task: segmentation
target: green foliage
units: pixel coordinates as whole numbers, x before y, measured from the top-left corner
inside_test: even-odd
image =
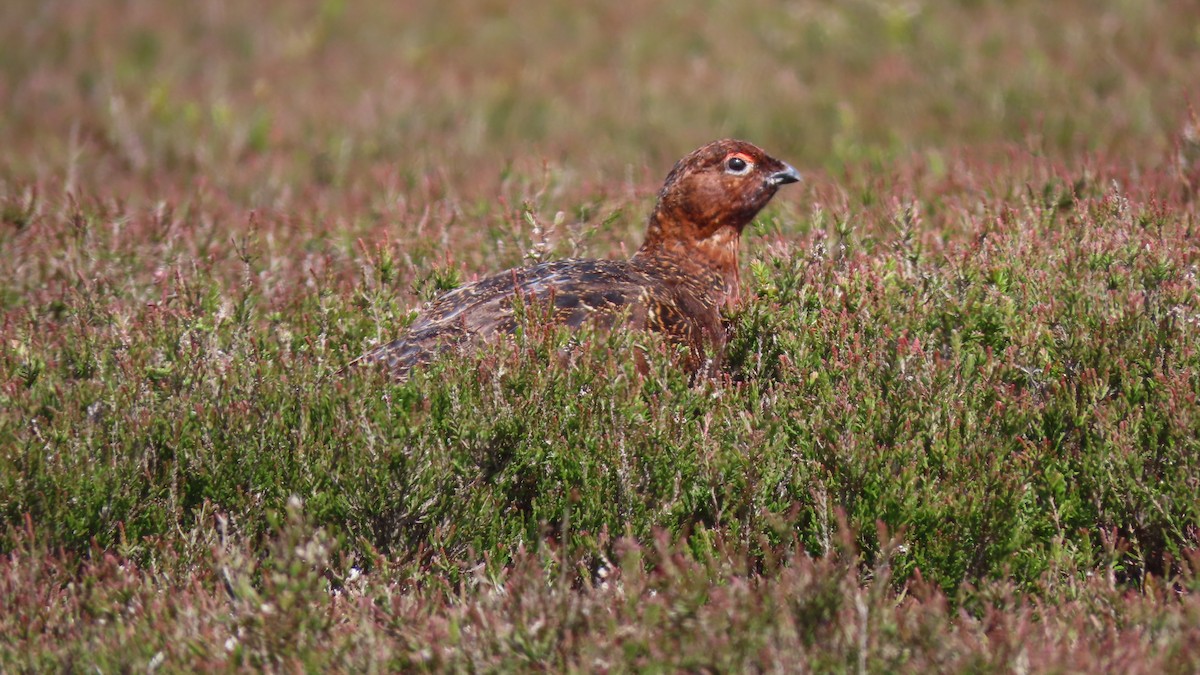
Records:
[[[1197,670],[1200,392],[1197,120],[1184,97],[1199,76],[1195,27],[1183,3],[736,3],[692,11],[661,3],[480,7],[478,3],[346,3],[333,1],[254,7],[131,2],[118,13],[81,3],[8,3],[0,11],[0,329],[0,670],[622,670],[743,671]],[[713,374],[684,374],[678,351],[652,335],[550,331],[530,306],[516,338],[439,360],[399,383],[345,363],[400,332],[423,302],[480,275],[539,258],[628,255],[669,163],[704,140],[743,135],[804,170],[805,184],[783,193],[743,236],[743,302],[728,313],[729,347]]]

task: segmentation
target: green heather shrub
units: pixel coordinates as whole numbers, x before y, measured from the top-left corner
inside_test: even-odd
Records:
[[[1000,671],[1197,672],[1200,637],[1200,247],[1197,242],[1200,135],[1193,86],[1200,78],[1200,42],[1188,3],[749,2],[689,10],[654,2],[480,6],[476,3],[166,4],[133,0],[116,13],[83,3],[6,3],[0,14],[0,449],[0,672],[254,669],[258,671]],[[481,275],[543,258],[627,256],[638,244],[660,180],[681,154],[719,136],[744,136],[803,170],[805,183],[778,197],[742,237],[742,303],[728,313],[729,348],[712,373],[689,377],[676,350],[654,335],[550,330],[530,316],[515,339],[439,359],[401,383],[346,363],[403,330],[425,301]]]

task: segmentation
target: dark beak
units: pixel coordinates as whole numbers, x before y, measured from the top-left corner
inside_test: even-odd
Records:
[[[784,169],[773,174],[768,179],[771,184],[777,186],[786,184],[799,182],[802,176],[792,167],[785,163]]]

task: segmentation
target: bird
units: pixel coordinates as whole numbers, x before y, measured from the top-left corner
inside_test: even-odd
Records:
[[[643,243],[629,259],[561,259],[510,269],[451,290],[433,301],[398,338],[367,351],[342,369],[372,364],[385,369],[394,379],[405,380],[412,369],[449,350],[465,350],[518,330],[520,307],[542,307],[548,321],[577,329],[589,323],[603,330],[612,330],[619,321],[631,329],[661,333],[670,342],[688,347],[686,367],[694,372],[705,364],[705,347],[720,355],[727,340],[721,310],[734,305],[740,293],[739,252],[741,233],[782,186],[802,180],[797,170],[751,143],[731,138],[711,142],[682,157],[667,174],[649,218]]]

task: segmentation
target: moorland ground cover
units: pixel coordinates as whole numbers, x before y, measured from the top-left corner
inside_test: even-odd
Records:
[[[277,3],[273,4],[6,2],[0,27],[0,669],[583,669],[1045,670],[1196,671],[1200,644],[1197,557],[1200,470],[1198,250],[1200,18],[1188,3],[755,2],[694,8],[656,3]],[[806,183],[780,195],[744,235],[744,304],[730,315],[729,365],[719,376],[692,381],[663,342],[642,334],[571,335],[535,327],[476,356],[443,359],[401,384],[368,372],[334,375],[350,359],[399,332],[422,302],[468,279],[533,260],[579,255],[619,258],[636,248],[661,177],[683,152],[719,136],[746,137],[804,171]],[[628,355],[647,353],[645,373]]]

